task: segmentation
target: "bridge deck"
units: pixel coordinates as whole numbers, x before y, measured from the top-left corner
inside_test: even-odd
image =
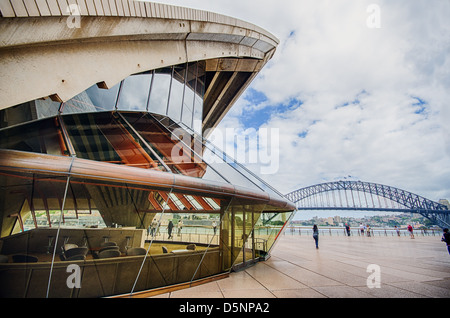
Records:
[[[167,298],[205,298],[209,297],[220,298],[367,298],[450,298],[450,257],[444,243],[440,242],[440,236],[417,236],[414,240],[407,237],[365,237],[321,236],[319,240],[319,249],[316,251],[312,236],[284,235],[279,241],[273,251],[270,259],[245,270],[232,274],[227,278],[202,285],[157,296]],[[369,274],[366,267],[372,263],[380,266],[381,288],[368,288],[367,281]]]

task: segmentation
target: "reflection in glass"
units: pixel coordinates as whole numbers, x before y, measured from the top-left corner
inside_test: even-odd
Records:
[[[171,68],[164,68],[164,69],[155,70],[154,77],[149,100],[149,106],[148,111],[157,114],[166,115],[168,103],[169,93],[171,82]]]
[[[2,251],[11,256],[20,253],[37,264],[28,263],[26,267],[32,271],[32,275],[24,275],[23,269],[0,272],[1,283],[0,296],[17,297],[45,297],[48,277],[53,251],[57,251],[51,278],[49,297],[92,297],[107,296],[151,289],[191,281],[229,271],[234,266],[251,262],[256,258],[265,257],[293,212],[273,212],[274,207],[267,206],[263,203],[233,196],[206,196],[193,189],[156,189],[149,185],[88,178],[72,175],[67,192],[64,191],[68,176],[54,176],[27,172],[19,173],[0,169],[0,185],[4,193],[8,193],[7,204],[5,195],[0,196],[0,205],[7,208],[6,213],[14,217],[2,219],[2,237],[17,233],[3,244]],[[81,267],[81,287],[74,292],[67,288],[67,265],[75,262]],[[75,259],[70,258],[69,245],[89,251]],[[104,223],[74,222],[82,217],[97,220],[100,214]],[[115,253],[106,257],[107,243],[111,243]],[[35,229],[24,231],[24,221],[35,225]],[[61,232],[58,238],[54,236],[60,228]],[[9,229],[12,233],[3,233],[3,229]]]
[[[293,215],[293,212],[289,211],[290,212],[282,212],[262,213],[255,226],[254,234],[255,238],[256,249],[260,257],[265,257],[271,249],[277,238],[283,229],[286,224]]]
[[[61,103],[57,102],[53,102],[49,97],[44,99],[38,99],[3,109],[0,110],[0,128],[8,127],[27,122],[35,120],[49,117],[57,115],[60,107]]]
[[[162,169],[161,164],[156,156],[147,147],[120,116],[113,113],[105,112],[107,113],[96,113],[68,115],[63,117],[67,130],[75,149],[77,156],[82,158],[120,164],[148,169]]]
[[[84,91],[63,104],[62,111],[63,114],[74,113],[93,112],[97,111],[114,110],[115,108],[118,91],[119,91],[120,83],[119,83],[109,89],[103,88],[99,88],[98,84],[90,87],[85,91]]]
[[[96,123],[94,113],[86,113],[88,114],[64,115],[63,118],[68,134],[76,152],[76,156],[80,158],[100,161],[104,161],[112,163],[122,163],[122,160]]]
[[[197,83],[197,63],[188,65],[186,82],[185,89],[185,93],[183,103],[182,116],[181,121],[189,127],[192,127],[193,114],[194,100],[195,91]]]
[[[71,160],[78,173],[61,169],[68,160],[63,158],[59,167],[45,166],[44,156],[41,162],[27,161],[31,168],[23,172],[17,172],[14,165],[0,168],[0,192],[2,251],[10,255],[21,253],[38,263],[20,267],[15,264],[1,264],[8,269],[0,271],[0,297],[45,297],[46,282],[51,280],[49,297],[100,297],[145,290],[183,283],[227,272],[238,264],[247,264],[256,258],[265,257],[292,213],[275,206],[266,206],[267,197],[257,191],[267,189],[241,166],[200,138],[193,138],[193,130],[201,133],[202,108],[205,89],[205,62],[193,62],[130,76],[109,90],[101,84],[92,86],[62,105],[49,101],[35,101],[15,108],[27,116],[36,104],[38,118],[15,118],[17,112],[0,112],[0,119],[8,125],[28,120],[35,121],[23,125],[0,130],[0,148],[63,156],[68,155],[67,144],[75,157]],[[143,172],[150,177],[143,180],[115,173],[118,167],[75,159],[79,158],[170,172],[163,177],[175,183],[158,182],[161,171]],[[67,265],[69,260],[80,266],[82,275],[81,288],[67,289]],[[67,245],[73,244],[88,252],[72,260]],[[8,155],[21,159],[38,156],[9,151]],[[115,252],[104,259],[107,244],[112,245]],[[91,169],[99,166],[103,168],[100,174]],[[58,257],[52,260],[51,251],[57,251]],[[62,159],[53,155],[51,163]],[[42,120],[35,120],[45,116],[55,116]],[[61,231],[59,238],[55,237],[56,231]],[[60,107],[63,115],[56,114]],[[49,276],[50,263],[53,269]]]
[[[178,66],[173,66],[173,78],[171,88],[169,104],[168,113],[169,117],[176,122],[179,122],[181,119],[181,114],[182,110],[185,87],[184,82],[185,82],[186,70],[185,65]]]
[[[52,101],[49,97],[44,99],[38,99],[33,102],[35,102],[37,117],[40,119],[54,116],[58,114],[61,104],[60,102],[56,102]]]
[[[201,125],[203,117],[203,99],[205,91],[205,82],[206,78],[205,65],[202,63],[198,63],[196,80],[196,87],[195,89],[196,93],[194,97],[194,106],[193,121],[191,126],[197,133],[202,134],[202,129]]]
[[[187,144],[184,144],[174,137],[170,133],[161,122],[148,114],[144,115],[130,113],[123,115],[127,120],[146,141],[150,147],[154,150],[170,169],[172,172],[200,178],[205,174],[206,166],[201,159],[201,158],[192,151]]]
[[[130,76],[123,81],[123,83],[118,100],[117,107],[120,110],[146,110],[147,106],[147,101],[149,93],[152,76],[152,73],[143,73]]]
[[[46,119],[26,124],[5,129],[0,134],[0,149],[8,149],[57,155],[68,155],[69,153],[56,117]]]

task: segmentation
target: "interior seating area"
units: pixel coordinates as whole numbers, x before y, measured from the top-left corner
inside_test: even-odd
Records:
[[[131,248],[127,249],[126,255],[128,256],[132,256],[145,255],[147,254],[147,250],[145,248],[137,247],[133,247],[135,248]]]
[[[74,247],[65,251],[65,253],[61,255],[64,257],[63,261],[81,260],[85,260],[88,252],[89,251],[87,247]]]
[[[100,249],[97,251],[93,251],[92,253],[94,258],[97,259],[101,259],[121,256],[121,253],[119,247],[116,242],[112,241],[106,241],[101,243]]]
[[[62,250],[59,256],[60,256],[61,261],[86,260],[86,256],[89,251],[88,247],[82,246],[84,247],[79,247],[78,245],[69,243],[67,243],[62,246]]]

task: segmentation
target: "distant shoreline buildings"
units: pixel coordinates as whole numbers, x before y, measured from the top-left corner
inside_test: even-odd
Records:
[[[430,228],[438,227],[426,218],[419,214],[413,213],[394,213],[389,215],[364,215],[360,217],[347,217],[343,216],[325,217],[315,216],[308,220],[292,220],[291,225],[309,226],[315,224],[319,226],[330,226],[343,227],[346,223],[350,225],[350,227],[359,227],[360,224],[370,225],[372,227],[394,227],[396,226],[402,229],[407,227],[410,223],[415,229]]]

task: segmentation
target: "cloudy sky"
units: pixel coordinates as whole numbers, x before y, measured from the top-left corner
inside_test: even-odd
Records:
[[[221,127],[279,129],[279,167],[276,174],[260,175],[283,193],[318,183],[348,179],[386,184],[410,191],[433,200],[450,197],[450,1],[400,0],[281,0],[277,1],[269,0],[161,0],[160,2],[207,10],[239,18],[264,28],[275,35],[280,41],[277,52],[222,122]]]

